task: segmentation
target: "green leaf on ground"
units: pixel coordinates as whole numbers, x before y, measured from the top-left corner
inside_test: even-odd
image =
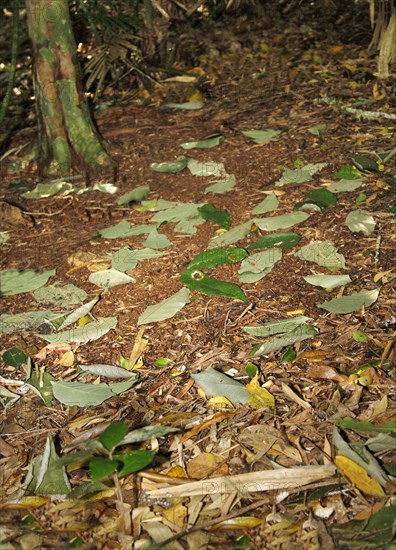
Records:
[[[321,308],[333,313],[343,314],[361,310],[362,306],[369,307],[377,300],[380,291],[378,288],[373,290],[368,290],[346,296],[343,296],[339,298],[335,298],[331,300],[317,305]]]
[[[248,256],[247,250],[240,248],[222,248],[218,249],[207,250],[198,255],[188,263],[188,268],[197,268],[195,269],[212,268],[221,265],[232,264],[241,261]]]
[[[36,370],[30,369],[30,377],[25,381],[32,391],[41,398],[47,407],[50,407],[52,403],[53,391],[52,386],[52,382],[55,382],[56,380],[50,373],[44,372],[37,373]]]
[[[223,163],[219,163],[212,161],[206,161],[202,162],[192,158],[188,158],[187,166],[190,171],[192,175],[196,176],[205,177],[210,177],[210,176],[223,178],[227,175]]]
[[[89,282],[103,289],[108,289],[117,286],[136,282],[134,278],[114,268],[109,269],[95,272],[91,273],[88,279]]]
[[[364,343],[368,342],[369,339],[367,334],[361,331],[357,330],[353,330],[352,332],[352,336],[355,341],[358,342]]]
[[[172,317],[178,313],[186,304],[190,302],[190,294],[188,289],[183,288],[176,293],[168,298],[163,300],[157,304],[147,307],[145,311],[139,316],[138,325],[147,324],[164,320]]]
[[[81,306],[72,312],[68,315],[66,317],[63,321],[58,330],[62,330],[68,326],[76,322],[81,318],[87,315],[92,309],[96,304],[99,300],[101,298],[97,295],[89,302]]]
[[[150,191],[150,187],[146,185],[142,185],[124,194],[118,199],[117,204],[121,205],[133,202],[139,202],[146,198]]]
[[[243,301],[248,300],[240,287],[234,283],[218,280],[208,276],[195,268],[184,270],[180,277],[181,281],[190,288],[209,295],[223,296]]]
[[[217,146],[223,142],[225,138],[221,135],[197,141],[186,142],[181,144],[181,147],[186,150],[190,150],[195,148],[206,149],[212,148]]]
[[[170,173],[174,174],[179,172],[186,168],[188,164],[188,157],[182,156],[176,161],[172,161],[156,163],[151,163],[150,168],[154,171],[162,173]]]
[[[308,196],[314,203],[321,207],[325,208],[329,206],[333,206],[337,203],[337,199],[336,195],[327,189],[322,188],[320,189],[315,189],[310,192]]]
[[[303,212],[294,212],[286,214],[264,218],[254,218],[254,222],[261,230],[266,231],[272,231],[287,228],[302,222],[309,218],[309,215]]]
[[[205,204],[198,208],[199,215],[205,220],[211,221],[221,227],[228,230],[231,224],[231,219],[230,215],[227,210],[222,210],[216,207],[211,204]]]
[[[367,212],[363,210],[359,209],[353,211],[348,214],[345,223],[349,229],[353,232],[361,232],[366,236],[370,234],[374,231],[376,225],[373,217]]]
[[[238,225],[225,232],[221,233],[220,235],[213,238],[210,242],[208,248],[211,249],[215,248],[226,247],[233,244],[246,237],[250,231],[254,223],[253,219],[246,222]]]
[[[72,284],[65,284],[60,282],[56,282],[53,284],[42,287],[34,292],[34,297],[37,302],[54,306],[57,308],[71,308],[84,302],[87,298],[88,294],[83,289],[79,288]]]
[[[99,230],[99,236],[109,239],[114,239],[150,233],[155,227],[154,225],[147,225],[131,226],[129,222],[124,220],[113,226]]]
[[[161,425],[151,425],[135,429],[127,433],[122,442],[125,446],[127,444],[138,443],[149,440],[154,438],[158,438],[163,437],[170,433],[173,433],[179,431],[177,428]]]
[[[108,318],[103,318],[89,323],[81,327],[59,332],[57,333],[48,335],[44,334],[37,334],[37,336],[51,343],[66,342],[77,342],[86,343],[98,339],[117,326],[117,318],[113,317]]]
[[[52,439],[48,434],[43,454],[33,459],[31,474],[31,478],[27,488],[31,493],[45,496],[50,495],[60,497],[68,494],[71,488],[66,473],[65,468],[59,463],[59,459]]]
[[[285,169],[283,173],[281,178],[274,184],[277,186],[283,186],[289,184],[301,184],[312,180],[313,175],[321,170],[327,166],[327,163],[319,163],[315,164],[309,164],[297,169]]]
[[[396,434],[396,421],[391,421],[387,422],[381,425],[376,425],[368,421],[360,421],[348,416],[343,418],[339,418],[335,420],[336,425],[344,429],[350,429],[362,433],[371,433],[371,432]]]
[[[3,362],[8,366],[14,367],[18,367],[23,364],[27,357],[23,351],[16,347],[14,347],[5,351],[2,355]]]
[[[239,280],[243,283],[252,283],[261,279],[266,275],[271,272],[274,266],[282,257],[282,253],[280,249],[276,248],[266,249],[251,255],[244,260],[243,260],[240,268],[238,272]]]
[[[91,477],[94,482],[109,475],[113,473],[117,470],[118,464],[116,461],[103,457],[94,457],[89,463],[89,468]]]
[[[370,157],[362,155],[358,155],[352,158],[352,159],[356,167],[360,170],[372,172],[379,172],[379,161],[374,160]]]
[[[271,141],[277,141],[277,137],[283,132],[280,130],[269,129],[265,130],[258,130],[242,131],[242,134],[250,138],[256,142],[254,143],[260,144],[267,143]]]
[[[88,372],[95,375],[99,376],[103,376],[109,378],[137,379],[139,377],[136,373],[121,367],[105,364],[93,364],[89,365],[79,365],[79,368],[84,372]]]
[[[274,211],[279,205],[279,201],[275,193],[274,194],[273,192],[269,195],[255,207],[252,211],[252,215],[257,215],[266,213]]]
[[[169,247],[173,243],[163,234],[158,232],[155,228],[148,236],[142,245],[146,248],[150,248],[158,250],[159,249],[163,249]]]
[[[266,341],[253,347],[252,351],[250,352],[249,357],[253,357],[265,355],[304,340],[312,338],[317,335],[317,330],[312,325],[301,325],[286,333],[281,336],[270,338]]]
[[[163,104],[163,107],[171,109],[186,110],[198,110],[202,108],[203,107],[203,103],[204,102],[196,100],[198,101],[192,101],[180,103],[169,102]]]
[[[62,403],[69,406],[75,405],[80,407],[95,406],[99,405],[108,399],[123,392],[119,390],[126,391],[130,389],[136,382],[135,378],[122,383],[122,387],[118,384],[107,384],[103,383],[97,384],[89,384],[77,382],[52,382],[53,394],[56,399]]]
[[[4,314],[0,315],[0,324],[1,332],[5,334],[10,334],[19,330],[38,329],[43,323],[52,328],[52,322],[63,317],[65,314],[55,313],[47,309],[45,310],[28,312],[23,314],[18,314],[14,315]]]
[[[332,241],[324,241],[320,242],[314,242],[304,246],[294,254],[302,260],[315,263],[321,266],[326,267],[331,270],[337,270],[335,269],[345,268],[345,259],[343,255],[337,252],[337,250]]]
[[[218,180],[211,185],[205,188],[204,193],[207,194],[209,193],[222,194],[230,190],[235,187],[236,183],[236,179],[234,175],[225,175],[222,179]]]
[[[362,176],[361,172],[355,167],[351,165],[343,165],[338,172],[333,173],[332,175],[336,178],[340,180],[344,179],[347,180],[355,180],[361,178]]]
[[[156,453],[154,451],[144,450],[132,450],[121,454],[113,455],[115,459],[122,463],[122,467],[117,474],[121,477],[129,474],[143,469],[151,463],[154,458]]]
[[[284,249],[285,248],[291,248],[297,245],[301,239],[301,235],[297,233],[293,232],[280,232],[267,235],[261,238],[250,245],[246,250],[253,250],[265,248],[272,248],[276,247]]]
[[[4,270],[0,271],[0,297],[35,291],[37,289],[44,286],[52,276],[56,273],[55,269],[42,272],[30,269],[24,270],[10,269],[12,270]]]
[[[128,425],[122,422],[117,422],[109,425],[102,433],[99,438],[99,440],[102,444],[105,449],[111,452],[115,447],[121,443],[128,431]]]
[[[360,187],[363,183],[363,179],[357,179],[351,180],[345,179],[341,179],[338,181],[333,183],[329,186],[327,188],[330,192],[334,193],[347,192],[351,192],[355,190]]]
[[[304,324],[308,321],[313,320],[309,317],[303,316],[298,316],[293,318],[289,318],[277,321],[268,322],[258,326],[246,326],[242,329],[247,333],[257,337],[266,337],[281,333],[289,332],[299,326]]]
[[[179,222],[191,218],[195,217],[199,215],[199,209],[203,204],[185,203],[179,203],[175,205],[171,204],[166,208],[162,208],[152,217],[152,221],[159,224],[166,222]]]
[[[209,368],[199,373],[191,375],[191,376],[207,395],[211,397],[224,396],[235,406],[242,405],[246,403],[250,398],[250,394],[244,385],[223,373],[211,368]]]
[[[321,124],[308,128],[308,132],[315,136],[319,136],[323,135],[326,131],[326,125],[324,124]]]
[[[303,277],[305,281],[312,285],[319,286],[326,289],[333,289],[339,286],[347,285],[352,282],[349,275],[312,275]]]

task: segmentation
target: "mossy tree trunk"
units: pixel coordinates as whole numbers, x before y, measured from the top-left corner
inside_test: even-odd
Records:
[[[39,135],[39,151],[38,166],[40,175],[68,175],[75,171],[84,172],[88,179],[91,174],[110,170],[115,173],[115,164],[105,149],[92,121],[87,102],[84,94],[78,61],[75,39],[73,34],[67,0],[26,0],[28,28],[32,47],[33,77]]]

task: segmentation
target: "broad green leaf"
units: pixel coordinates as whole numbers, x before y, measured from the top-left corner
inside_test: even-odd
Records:
[[[327,189],[322,188],[320,189],[315,189],[310,192],[308,196],[313,202],[321,207],[333,206],[337,203],[337,199],[336,195]]]
[[[303,277],[306,282],[313,285],[319,286],[326,289],[333,289],[339,286],[348,285],[351,281],[349,275],[312,275]]]
[[[124,381],[116,383],[113,383],[109,384],[109,386],[113,394],[118,395],[128,390],[139,381],[139,377],[130,377],[130,378]]]
[[[364,343],[368,342],[368,335],[361,331],[357,330],[353,330],[352,332],[352,336],[355,341]]]
[[[191,234],[195,234],[197,230],[196,226],[205,223],[205,220],[197,216],[196,217],[185,219],[187,220],[182,220],[175,225],[173,229],[174,233]]]
[[[338,253],[337,250],[332,241],[323,241],[321,242],[313,242],[303,247],[294,254],[302,260],[312,262],[313,262],[321,266],[326,267],[331,270],[345,268],[345,259],[343,255]]]
[[[222,248],[218,249],[207,250],[198,255],[188,263],[188,268],[197,268],[195,269],[212,268],[219,265],[233,264],[241,261],[248,256],[247,250],[240,248]]]
[[[360,193],[357,197],[355,201],[356,206],[357,205],[361,204],[365,202],[367,198],[367,195],[363,193]]]
[[[344,429],[350,429],[362,433],[371,433],[371,432],[396,434],[396,422],[390,421],[380,425],[376,425],[370,422],[366,421],[359,421],[351,417],[347,416],[347,417],[335,419],[335,424],[340,427]]]
[[[331,300],[317,305],[321,308],[333,313],[343,314],[361,310],[362,306],[369,307],[377,300],[380,291],[378,288],[373,290],[368,290],[346,296],[343,296],[339,298],[335,298]]]
[[[257,366],[249,361],[248,361],[245,367],[245,372],[249,378],[254,378],[259,372],[259,370]]]
[[[287,228],[302,222],[309,218],[309,215],[303,212],[294,212],[286,214],[264,218],[254,218],[254,223],[263,231],[272,231],[280,229]]]
[[[86,343],[98,339],[117,326],[117,318],[113,317],[108,318],[103,318],[89,323],[81,327],[64,331],[50,335],[42,334],[37,334],[37,336],[51,343],[64,342],[82,342]]]
[[[265,248],[272,248],[276,247],[281,248],[291,248],[297,245],[301,239],[301,235],[297,233],[293,232],[277,232],[265,236],[256,241],[249,246],[246,250],[253,250]]]
[[[203,106],[203,102],[201,101],[191,101],[187,102],[181,103],[176,103],[170,102],[163,104],[163,107],[170,108],[170,109],[187,110],[198,110],[202,108]]]
[[[181,203],[174,201],[170,201],[162,199],[153,199],[155,200],[147,201],[143,201],[142,203],[142,207],[138,208],[136,208],[136,210],[141,211],[157,211],[164,210],[178,206]]]
[[[379,170],[379,161],[377,161],[369,157],[362,155],[358,155],[352,158],[354,163],[359,170],[374,172],[378,172]]]
[[[309,164],[297,169],[285,169],[283,173],[281,178],[274,184],[277,186],[283,186],[289,184],[301,184],[312,180],[313,175],[321,170],[327,166],[327,163],[320,163],[316,164]]]
[[[131,226],[128,221],[124,220],[113,226],[99,230],[99,235],[105,238],[110,239],[114,239],[126,237],[139,235],[149,233],[153,230],[155,226],[151,225],[147,225]]]
[[[176,161],[172,161],[157,163],[151,163],[150,168],[154,171],[162,173],[173,173],[171,174],[177,173],[183,170],[187,167],[188,163],[188,157],[182,156]]]
[[[120,384],[107,384],[103,383],[97,384],[88,384],[77,382],[52,382],[53,394],[56,399],[62,403],[69,406],[75,405],[80,407],[93,406],[99,405],[108,399],[117,395],[123,391],[126,391],[136,383],[136,380],[129,380],[123,383],[122,391],[120,391]]]
[[[201,372],[196,374],[192,374],[191,376],[207,395],[211,397],[224,396],[235,406],[243,405],[249,400],[250,394],[244,385],[230,377],[212,368],[208,368]]]
[[[260,252],[251,255],[244,260],[243,260],[240,268],[238,272],[239,280],[245,283],[252,283],[258,281],[270,272],[271,272],[274,266],[282,257],[282,251],[276,247],[271,249],[266,249]]]
[[[358,209],[349,213],[346,219],[345,223],[349,229],[353,232],[361,232],[365,235],[371,234],[374,230],[376,225],[373,217],[367,212],[363,210]]]
[[[52,327],[51,322],[64,316],[63,314],[55,313],[49,310],[43,310],[41,311],[35,311],[14,315],[4,314],[0,315],[0,332],[6,334],[10,334],[16,331],[22,330],[27,331],[25,330],[37,329],[44,324],[48,326]]]
[[[361,172],[358,169],[351,165],[343,165],[338,172],[333,173],[332,175],[336,178],[340,180],[353,180],[360,179],[362,176]]]
[[[27,357],[23,351],[16,347],[14,347],[5,351],[2,355],[2,359],[5,365],[13,367],[18,367],[23,364]]]
[[[127,204],[133,202],[139,202],[146,198],[150,191],[150,187],[146,185],[142,185],[124,194],[118,199],[117,204],[120,205]]]
[[[115,269],[111,268],[109,269],[95,272],[91,273],[88,279],[89,282],[99,287],[104,289],[108,289],[117,286],[136,282],[135,279],[124,273]]]
[[[82,303],[86,300],[88,295],[83,289],[79,288],[72,284],[55,283],[52,285],[47,285],[39,289],[34,292],[34,297],[37,302],[54,306],[58,308],[71,308]]]
[[[220,144],[225,140],[224,136],[220,135],[214,137],[197,141],[186,142],[181,144],[181,147],[186,150],[190,150],[195,148],[206,149],[212,148],[219,145]]]
[[[13,269],[9,270],[4,270],[0,271],[0,297],[10,295],[14,295],[22,293],[31,292],[45,285],[50,278],[57,273],[55,269],[42,272],[30,269],[28,270],[22,270]]]
[[[293,347],[289,347],[284,354],[283,354],[280,362],[283,363],[290,363],[295,360],[295,359],[297,356],[297,354],[294,348]]]
[[[48,408],[51,406],[53,394],[52,383],[56,381],[56,380],[51,374],[46,372],[38,373],[35,370],[31,369],[29,378],[26,381],[26,383],[34,393],[40,397]]]
[[[216,207],[211,204],[205,204],[198,208],[199,215],[205,220],[209,220],[223,228],[229,229],[231,222],[231,218],[227,210],[222,210]]]
[[[166,248],[173,243],[163,234],[158,232],[155,228],[148,236],[142,245],[146,248],[161,249]]]
[[[257,326],[246,326],[242,329],[249,334],[259,337],[263,337],[272,336],[276,334],[288,332],[305,323],[308,321],[313,320],[309,317],[303,316],[298,316],[293,318],[270,322]]]
[[[135,268],[138,262],[138,258],[136,256],[138,250],[133,250],[128,247],[124,247],[116,251],[112,256],[112,268],[120,272],[124,273],[131,270]]]
[[[210,176],[223,178],[227,175],[223,163],[219,163],[211,161],[202,162],[189,157],[188,161],[187,166],[190,171],[192,175],[197,176],[206,177],[210,177]]]
[[[118,464],[116,461],[103,457],[94,457],[89,463],[89,468],[91,477],[94,482],[109,475],[113,473],[117,470]]]
[[[312,135],[319,136],[323,135],[326,131],[326,125],[324,124],[321,124],[308,128],[308,132],[312,134]]]
[[[301,201],[295,204],[294,207],[295,210],[300,210],[316,212],[324,212],[326,208],[315,203],[310,200],[304,200],[306,201]]]
[[[249,221],[236,226],[231,229],[227,231],[222,233],[211,240],[208,247],[210,249],[224,247],[231,245],[246,237],[250,231],[254,222],[253,220],[249,220]]]
[[[177,222],[185,220],[199,215],[199,209],[203,204],[185,203],[179,203],[175,206],[173,205],[168,208],[162,209],[156,214],[152,217],[152,221],[159,224],[166,222]]]
[[[269,129],[265,130],[258,130],[242,131],[242,134],[254,140],[258,144],[267,143],[271,141],[277,141],[277,137],[283,132],[280,130]]]
[[[115,447],[121,443],[128,431],[128,425],[122,422],[117,422],[109,425],[102,433],[99,438],[99,440],[102,444],[105,449],[111,452]]]
[[[189,289],[183,288],[176,293],[168,298],[163,300],[157,304],[147,307],[145,311],[139,316],[138,325],[147,324],[164,320],[172,317],[178,313],[186,304],[190,302],[190,298]]]
[[[243,301],[247,300],[246,296],[238,285],[228,282],[215,279],[206,275],[201,271],[193,268],[183,271],[180,277],[181,281],[190,288],[209,295],[223,296]]]
[[[301,341],[312,338],[317,335],[317,331],[312,325],[301,325],[286,333],[281,336],[269,338],[268,340],[261,344],[260,343],[253,347],[249,357],[254,357],[263,355],[267,355],[272,352],[294,344]]]
[[[204,193],[206,194],[211,193],[222,194],[234,188],[236,184],[236,179],[234,175],[225,175],[225,177],[217,181],[211,185],[205,188]]]
[[[155,452],[147,450],[131,450],[133,451],[128,451],[122,454],[118,454],[114,456],[115,459],[122,463],[122,467],[117,474],[121,477],[137,471],[141,470],[150,464],[155,456]]]
[[[76,322],[81,318],[85,316],[89,313],[99,300],[100,297],[97,295],[89,302],[81,306],[68,315],[66,317],[60,326],[58,330],[62,330],[68,326]]]
[[[170,359],[166,357],[160,357],[159,359],[158,357],[154,363],[154,365],[161,368],[165,368],[171,363],[171,359]]]
[[[257,215],[266,213],[274,211],[279,205],[279,201],[276,196],[273,192],[268,196],[255,207],[252,211],[252,215]]]
[[[137,379],[138,375],[131,371],[124,368],[112,365],[104,364],[92,364],[90,365],[79,365],[79,368],[84,372],[88,372],[99,376],[103,376],[109,378],[114,378]]]
[[[60,463],[52,438],[48,434],[43,454],[35,458],[33,461],[29,483],[27,489],[34,494],[43,495],[50,495],[60,497],[68,494],[71,488],[66,473],[65,469]]]
[[[334,193],[347,192],[351,192],[355,190],[360,187],[363,183],[363,179],[356,179],[352,180],[346,179],[341,179],[338,181],[333,183],[329,186],[327,188],[330,192]]]
[[[42,183],[37,184],[35,188],[29,191],[22,193],[20,196],[26,199],[38,199],[47,198],[56,195],[68,195],[76,192],[79,187],[69,182],[63,181],[54,182]]]
[[[158,438],[163,437],[171,433],[179,431],[177,428],[161,425],[154,425],[150,426],[145,426],[141,428],[138,428],[127,433],[123,440],[121,444],[125,445],[127,444],[138,443],[149,440],[154,438]]]

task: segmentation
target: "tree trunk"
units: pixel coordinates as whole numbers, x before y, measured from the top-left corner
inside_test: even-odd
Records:
[[[41,175],[57,174],[63,176],[69,175],[74,171],[84,172],[87,178],[92,174],[110,170],[115,173],[116,164],[107,153],[92,121],[82,85],[81,75],[77,58],[76,45],[71,24],[67,0],[25,0],[26,4],[29,35],[31,40],[33,68],[33,78],[39,134],[39,147],[38,170]]]

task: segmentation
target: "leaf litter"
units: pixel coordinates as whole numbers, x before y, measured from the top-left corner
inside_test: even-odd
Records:
[[[314,47],[296,54],[293,70],[282,56],[272,69],[278,78],[279,95],[256,84],[255,75],[266,49],[252,50],[246,61],[252,79],[242,82],[247,108],[243,109],[232,85],[233,103],[178,101],[167,111],[151,110],[152,135],[148,138],[138,126],[131,129],[131,142],[117,141],[119,118],[107,112],[107,127],[113,126],[114,151],[128,177],[114,198],[59,182],[36,190],[34,211],[58,212],[56,193],[75,194],[60,214],[37,219],[36,227],[10,229],[3,269],[1,336],[3,354],[0,399],[4,407],[0,447],[4,460],[2,512],[8,519],[17,515],[40,541],[55,546],[49,530],[72,530],[69,541],[89,536],[97,547],[122,548],[121,536],[178,548],[179,540],[193,548],[234,544],[257,547],[324,547],[325,533],[342,548],[362,537],[374,548],[391,542],[393,509],[388,500],[395,487],[394,424],[394,299],[391,292],[395,277],[391,254],[395,244],[391,207],[391,158],[381,174],[358,150],[391,150],[390,136],[376,119],[355,121],[346,132],[346,113],[334,103],[323,106],[316,102],[320,86],[330,89],[334,80],[352,93],[342,64],[346,59],[330,45],[319,53],[328,59],[325,73]],[[98,290],[88,275],[96,262],[108,261],[116,277],[115,287],[106,273]],[[52,284],[73,284],[85,292],[69,303],[49,291]],[[238,271],[250,261],[261,278],[248,283],[238,279]],[[299,94],[298,108],[288,92],[290,69],[305,76],[291,85]],[[358,94],[365,96],[369,91],[350,67],[349,73]],[[294,210],[301,200],[316,204],[319,210],[306,213]],[[194,159],[180,156],[180,143],[194,149]],[[124,161],[130,155],[143,170],[139,174]],[[201,138],[220,128],[225,140]],[[33,297],[39,290],[48,288],[48,303]],[[27,360],[9,362],[17,349]],[[208,387],[197,382],[216,372]],[[147,150],[161,151],[161,159],[149,157]],[[320,81],[318,88],[308,83],[307,74]],[[272,129],[263,131],[257,115]],[[238,242],[237,255],[226,250]],[[92,506],[99,510],[98,518],[92,519]],[[71,497],[58,503],[51,496]],[[224,56],[226,68],[236,62]],[[196,280],[189,269],[200,272]]]

